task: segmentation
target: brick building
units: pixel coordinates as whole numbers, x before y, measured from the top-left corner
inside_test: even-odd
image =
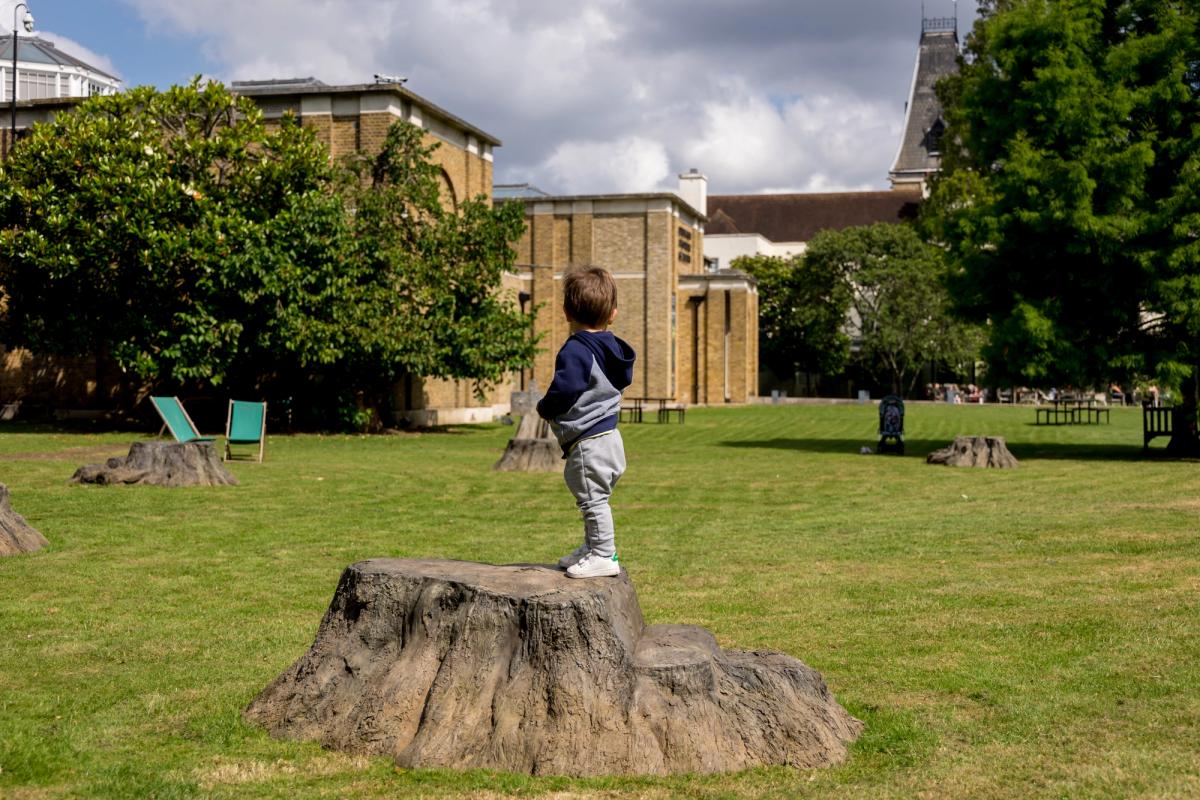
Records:
[[[277,124],[285,114],[295,115],[304,126],[314,130],[319,140],[328,147],[332,160],[355,152],[376,153],[383,144],[388,128],[397,120],[405,120],[425,130],[425,145],[438,144],[431,158],[441,169],[442,199],[447,208],[456,208],[459,202],[481,196],[492,199],[493,149],[501,145],[500,140],[407,89],[400,82],[329,86],[313,78],[293,80],[242,81],[232,83],[232,91],[253,100],[263,112],[268,124]],[[398,412],[418,426],[490,421],[507,410],[511,386],[506,384],[492,388],[482,401],[476,396],[471,382],[412,377],[396,387],[395,406]],[[509,278],[504,289],[516,297],[516,283]]]
[[[531,373],[519,377],[523,388],[532,376],[544,390],[552,378],[555,353],[570,333],[562,312],[562,275],[569,266],[597,264],[611,270],[618,283],[619,315],[612,329],[639,352],[633,382],[625,396],[658,399],[694,404],[744,403],[756,393],[757,357],[757,291],[752,277],[730,270],[713,273],[704,269],[704,177],[694,172],[681,176],[680,194],[668,193],[550,196],[536,189],[497,186],[497,196],[525,204],[528,227],[517,247],[518,280],[522,296],[538,310],[534,331],[544,334],[544,346]]]

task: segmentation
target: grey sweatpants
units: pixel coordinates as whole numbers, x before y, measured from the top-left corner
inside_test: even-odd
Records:
[[[615,554],[614,529],[609,499],[613,489],[626,468],[623,440],[618,430],[583,439],[576,443],[567,456],[564,475],[566,484],[574,497],[583,517],[584,529],[584,542],[591,551],[602,557],[610,557]]]

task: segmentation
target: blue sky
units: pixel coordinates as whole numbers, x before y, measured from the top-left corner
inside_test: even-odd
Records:
[[[129,86],[147,84],[163,87],[184,81],[197,73],[212,74],[222,67],[218,61],[205,55],[201,38],[158,25],[153,30],[132,5],[116,0],[31,0],[27,3],[36,19],[36,32],[47,32],[64,36],[107,59]],[[3,2],[0,6],[4,10],[3,27],[11,30],[14,2]]]
[[[642,191],[674,187],[676,174],[696,166],[710,177],[710,194],[884,188],[897,147],[919,36],[922,4],[928,17],[951,16],[954,0],[623,0],[51,0],[29,0],[39,32],[61,36],[64,50],[116,71],[128,85],[151,84],[163,87],[202,74],[223,80],[315,76],[329,83],[368,83],[375,73],[407,75],[410,89],[505,141],[496,154],[496,182],[530,181],[549,191],[567,193]],[[958,11],[964,32],[974,14],[974,2],[963,0]],[[0,0],[0,25],[11,26],[14,1]]]

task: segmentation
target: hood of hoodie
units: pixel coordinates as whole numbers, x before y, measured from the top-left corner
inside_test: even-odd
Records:
[[[633,382],[633,367],[636,356],[635,352],[629,344],[609,331],[592,332],[588,331],[580,331],[571,336],[589,349],[595,357],[610,383],[619,391],[623,390]]]

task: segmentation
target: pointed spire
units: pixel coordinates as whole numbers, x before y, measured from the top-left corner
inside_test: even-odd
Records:
[[[958,52],[957,19],[939,18],[923,18],[921,36],[906,111],[904,129],[897,155],[889,175],[894,189],[904,184],[922,185],[928,177],[940,168],[940,143],[945,127],[941,105],[936,95],[935,86],[940,79],[957,71]]]

